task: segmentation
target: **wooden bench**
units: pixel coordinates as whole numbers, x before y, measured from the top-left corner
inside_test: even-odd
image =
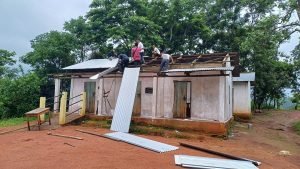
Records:
[[[41,115],[49,113],[48,114],[49,125],[51,125],[51,121],[50,118],[51,120],[50,109],[48,108],[38,108],[33,110],[32,110],[26,113],[25,114],[26,118],[27,116],[27,123],[29,132],[30,130],[29,117],[37,117],[38,125],[39,131],[40,129],[40,127],[42,123],[40,116]]]

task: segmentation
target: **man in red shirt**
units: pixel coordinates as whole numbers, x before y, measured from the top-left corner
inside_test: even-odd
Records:
[[[136,42],[131,50],[131,56],[133,60],[134,64],[136,67],[139,66],[140,66],[141,60],[140,54],[141,50],[142,49],[138,47],[138,43]]]

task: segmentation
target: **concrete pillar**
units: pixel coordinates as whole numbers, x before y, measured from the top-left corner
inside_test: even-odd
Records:
[[[248,94],[247,92],[248,98],[248,111],[250,114],[251,116],[251,85],[249,80],[248,83],[248,92],[247,90]]]
[[[83,116],[85,115],[86,105],[86,92],[82,92],[81,98],[82,102],[81,100],[81,106],[80,115]]]
[[[103,99],[103,91],[104,83],[102,77],[100,80],[99,78],[99,82],[98,86],[99,84],[98,88],[99,88],[97,92],[97,101],[98,99],[97,103],[97,107],[98,105],[97,110],[99,111],[95,113],[98,115],[102,115]]]
[[[59,118],[59,124],[61,125],[65,124],[66,120],[66,114],[67,98],[67,92],[63,92],[60,103],[60,107]]]
[[[153,77],[153,87],[152,102],[152,118],[155,118],[156,117],[157,109],[157,85],[158,83],[157,79],[158,79],[157,77]]]
[[[74,80],[72,77],[71,81],[70,88],[69,98],[71,98],[75,95],[73,95],[74,87],[73,88],[74,84]],[[76,99],[71,99],[70,101],[69,99],[69,104],[70,106],[68,108],[68,112],[73,112],[74,109],[75,111],[74,106],[75,105],[71,105],[71,104],[77,101],[74,100]]]
[[[40,103],[39,107],[41,108],[45,108],[46,102],[46,97],[40,97]],[[43,114],[41,115],[40,116],[41,121],[45,121],[45,114]]]
[[[54,105],[53,109],[54,113],[57,113],[59,108],[60,91],[60,87],[61,81],[60,79],[55,79],[55,86],[54,101]]]

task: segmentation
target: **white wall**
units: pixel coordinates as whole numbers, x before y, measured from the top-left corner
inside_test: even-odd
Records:
[[[225,106],[225,94],[226,90],[225,86],[229,87],[228,88],[227,95],[230,93],[229,86],[225,85],[226,77],[166,77],[158,77],[157,98],[157,107],[155,117],[173,118],[174,89],[174,81],[191,81],[192,90],[191,99],[191,119],[199,120],[220,121],[224,122],[231,118],[230,106],[227,105],[227,111],[224,110]],[[226,116],[224,115],[226,111]]]
[[[88,80],[89,79],[81,78],[74,78],[72,79],[71,80],[71,85],[70,92],[68,96],[68,99],[78,95],[82,93],[84,90],[84,82]],[[80,102],[71,106],[69,106],[69,111],[70,113],[79,108],[80,108]],[[70,100],[69,103],[70,104],[74,103],[80,100],[81,98],[82,97],[77,97],[75,98]]]
[[[234,92],[234,101],[233,112],[239,114],[251,114],[251,109],[250,86],[250,82],[244,81],[246,82],[234,82],[233,84]]]
[[[141,117],[154,118],[173,118],[174,87],[174,80],[181,81],[191,81],[191,119],[200,120],[204,120],[225,122],[232,117],[232,106],[228,104],[233,102],[228,99],[232,99],[231,92],[231,77],[218,76],[210,77],[154,77],[148,74],[141,74],[139,81],[141,81]],[[121,82],[121,77],[111,77],[97,80],[96,99],[96,105],[98,99],[98,115],[113,115],[113,111],[116,103]],[[74,90],[77,90],[72,94],[74,95],[83,91],[84,86],[84,82],[90,79],[74,79]],[[106,109],[104,98],[102,97],[103,93],[103,88],[106,92],[110,90],[108,96],[108,100],[113,108],[110,108],[106,100]],[[148,87],[153,88],[153,94],[146,94],[144,89]],[[213,74],[216,72],[211,72],[209,73]]]
[[[152,88],[153,88],[153,78],[151,77],[142,77],[138,80],[141,81],[141,116],[144,117],[152,117],[152,102],[153,94],[145,93],[145,89],[149,87]]]

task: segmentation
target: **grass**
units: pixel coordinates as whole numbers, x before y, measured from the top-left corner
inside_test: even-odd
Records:
[[[3,119],[0,120],[0,127],[6,127],[19,125],[21,124],[25,124],[26,120],[27,122],[26,118],[22,117],[17,118]],[[31,121],[35,120],[35,118],[30,118],[30,122]]]
[[[130,126],[129,132],[132,133],[137,134],[148,135],[157,136],[178,138],[182,139],[186,139],[190,138],[190,136],[186,134],[173,129],[168,127],[158,127],[150,125],[144,125],[132,122]],[[91,127],[104,128],[109,129],[111,125],[112,121],[113,120],[86,120],[80,124],[85,127]]]
[[[295,130],[299,136],[300,134],[300,121],[296,122],[293,124],[294,131]]]

